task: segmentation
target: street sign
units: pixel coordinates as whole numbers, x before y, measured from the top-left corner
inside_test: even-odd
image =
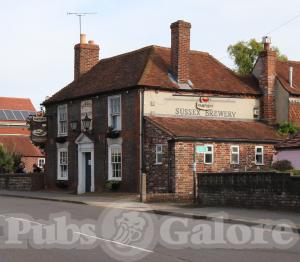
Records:
[[[207,148],[208,147],[204,146],[197,145],[195,150],[197,154],[199,154],[207,152]]]

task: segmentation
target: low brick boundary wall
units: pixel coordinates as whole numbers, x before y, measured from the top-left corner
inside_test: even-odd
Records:
[[[175,202],[173,201],[180,202],[185,202],[189,203],[193,201],[193,195],[182,194],[170,193],[147,193],[146,198],[146,202]]]
[[[258,172],[252,172],[244,173],[202,173],[198,174],[198,203],[202,206],[221,206],[244,207],[259,207],[300,210],[300,177],[292,176],[286,173]]]
[[[45,175],[42,173],[36,173],[32,174],[0,174],[0,188],[1,190],[24,191],[32,191],[44,189],[45,181]]]

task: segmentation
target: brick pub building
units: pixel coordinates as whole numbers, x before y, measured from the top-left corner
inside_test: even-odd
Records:
[[[171,48],[151,46],[113,57],[99,60],[99,46],[92,41],[86,42],[85,35],[81,35],[81,42],[75,46],[75,80],[44,102],[48,123],[48,137],[46,148],[48,186],[53,187],[63,184],[68,188],[79,193],[104,190],[106,181],[120,181],[120,190],[130,192],[140,192],[146,188],[148,198],[176,198],[191,199],[193,194],[195,172],[212,172],[262,170],[269,169],[274,152],[274,145],[281,139],[272,127],[279,121],[291,121],[299,124],[300,88],[300,65],[292,62],[280,62],[276,60],[275,52],[271,50],[268,37],[264,39],[264,50],[260,55],[252,75],[247,77],[240,77],[222,64],[208,53],[190,50],[190,23],[178,21],[171,25]],[[91,118],[91,125],[85,129],[83,119]]]

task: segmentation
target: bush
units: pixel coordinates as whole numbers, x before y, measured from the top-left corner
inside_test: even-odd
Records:
[[[276,170],[281,171],[285,171],[292,170],[293,168],[293,167],[290,161],[286,160],[280,160],[278,161],[277,161],[272,164],[272,168],[274,168]]]
[[[14,160],[11,154],[9,154],[5,148],[0,143],[0,173],[6,173],[13,172],[14,164]]]
[[[278,132],[281,134],[292,135],[297,133],[300,132],[300,128],[293,124],[294,123],[286,122],[282,122],[284,123],[280,123],[278,127]]]
[[[300,170],[293,170],[292,173],[294,176],[300,176]]]
[[[120,182],[118,181],[107,181],[105,185],[105,187],[106,189],[115,191],[119,189],[120,187]]]

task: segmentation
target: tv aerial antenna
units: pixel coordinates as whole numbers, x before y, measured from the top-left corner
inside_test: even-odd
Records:
[[[79,26],[80,36],[82,33],[82,17],[88,15],[94,15],[98,13],[95,12],[68,12],[67,15],[74,15],[78,17],[79,19]]]

